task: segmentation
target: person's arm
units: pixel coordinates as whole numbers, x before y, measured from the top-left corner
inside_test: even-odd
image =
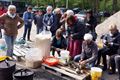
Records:
[[[35,16],[34,21],[35,26],[37,23],[37,16]]]
[[[67,47],[67,43],[65,38],[63,38],[62,45],[63,45],[63,49],[66,49]]]
[[[23,19],[19,17],[18,18],[18,19],[20,23],[18,26],[18,28],[19,30],[22,26],[23,28],[24,23]]]
[[[5,14],[4,14],[0,16],[0,20],[6,21],[5,20]],[[0,29],[3,29],[4,27],[2,23],[0,23]]]
[[[85,44],[83,41],[82,45],[82,49],[81,56],[81,60],[80,61],[84,60],[85,56],[85,50],[84,52]]]
[[[43,24],[46,28],[47,27],[47,23],[45,23],[46,13],[43,17]]]
[[[116,47],[120,47],[120,34],[118,34],[118,35],[113,42],[109,43],[110,45]]]
[[[93,61],[97,59],[98,53],[98,49],[97,45],[94,45],[92,52],[92,57],[86,60],[86,63],[92,63]]]
[[[27,17],[28,16],[26,11],[25,13],[24,11],[23,15],[23,19],[26,24],[29,20]]]
[[[34,13],[31,13],[31,23],[34,19]]]
[[[57,22],[57,18],[55,14],[52,14],[53,18],[53,23],[49,26],[53,26],[54,28],[58,25]]]
[[[55,40],[55,36],[53,36],[51,43],[51,48],[55,48],[55,46],[54,46],[56,41]]]

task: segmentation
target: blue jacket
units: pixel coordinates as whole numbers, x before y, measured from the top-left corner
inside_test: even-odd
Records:
[[[23,15],[23,19],[26,26],[27,25],[32,24],[33,18],[34,20],[33,13],[30,13],[30,18],[29,16],[29,12],[25,11]],[[28,20],[31,19],[31,21]]]
[[[56,19],[54,14],[52,14],[54,13],[50,14],[50,17],[49,14],[46,13],[43,18],[43,24],[46,30],[47,30],[47,26],[51,26],[50,32],[51,31],[55,31],[56,29]]]

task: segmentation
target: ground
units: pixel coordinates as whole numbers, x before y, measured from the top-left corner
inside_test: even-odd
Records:
[[[36,69],[34,69],[35,73],[35,75],[34,80],[65,80],[63,78],[50,73],[40,68]],[[117,75],[117,74],[112,75],[108,75],[107,72],[104,72],[103,75],[102,80],[116,80],[118,76]],[[33,23],[31,34],[31,40],[34,41],[36,33],[36,27]],[[24,29],[24,27],[20,29],[18,35],[18,37],[16,38],[18,38],[22,37]]]

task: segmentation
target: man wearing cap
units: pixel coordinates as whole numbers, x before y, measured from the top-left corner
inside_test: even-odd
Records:
[[[82,46],[82,53],[79,55],[75,56],[74,61],[78,62],[82,65],[90,64],[90,67],[93,67],[95,64],[97,57],[98,53],[98,49],[97,45],[93,40],[93,36],[90,34],[88,33],[84,35],[84,40]]]
[[[108,65],[107,64],[106,55],[109,55],[110,57],[110,64],[112,68],[113,69],[109,72],[112,73],[110,74],[115,73],[115,67],[116,69],[115,65],[115,61],[114,58],[117,53],[118,53],[118,49],[120,48],[120,34],[118,30],[116,25],[115,24],[111,24],[109,27],[109,29],[110,33],[102,37],[104,45],[104,47],[98,51],[98,56],[97,67],[99,65],[101,60],[100,60],[102,56],[103,60],[103,66],[104,64],[103,68],[104,72],[106,70]]]

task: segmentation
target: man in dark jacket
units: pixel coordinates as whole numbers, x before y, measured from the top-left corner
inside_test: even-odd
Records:
[[[36,16],[35,14],[34,22],[37,28],[36,31],[37,29],[37,34],[38,34],[43,31],[43,14],[41,10],[39,10],[37,14]]]
[[[55,18],[56,22],[55,20],[56,29],[59,29],[61,26],[60,20],[62,16],[61,9],[60,8],[56,8],[54,11],[54,13],[56,20]]]
[[[88,25],[87,26],[89,31],[94,32],[97,24],[97,20],[93,15],[93,11],[92,10],[88,10],[86,13],[86,21]]]
[[[46,10],[48,12],[44,15],[43,20],[44,31],[45,30],[50,30],[52,34],[52,36],[54,36],[57,29],[56,28],[56,24],[55,26],[56,22],[55,23],[56,19],[55,16],[52,12],[52,8],[53,10],[52,6],[48,6]]]
[[[102,56],[103,60],[103,66],[104,64],[103,70],[106,70],[107,68],[106,54],[107,55],[111,56],[110,57],[110,63],[112,68],[112,72],[109,73],[115,73],[115,63],[114,59],[115,55],[119,52],[117,52],[119,48],[120,42],[120,34],[118,30],[116,25],[114,24],[111,25],[109,31],[110,29],[110,34],[108,34],[103,37],[104,47],[103,48],[99,50],[98,55],[98,60],[97,65],[101,64],[100,63],[100,59]]]

